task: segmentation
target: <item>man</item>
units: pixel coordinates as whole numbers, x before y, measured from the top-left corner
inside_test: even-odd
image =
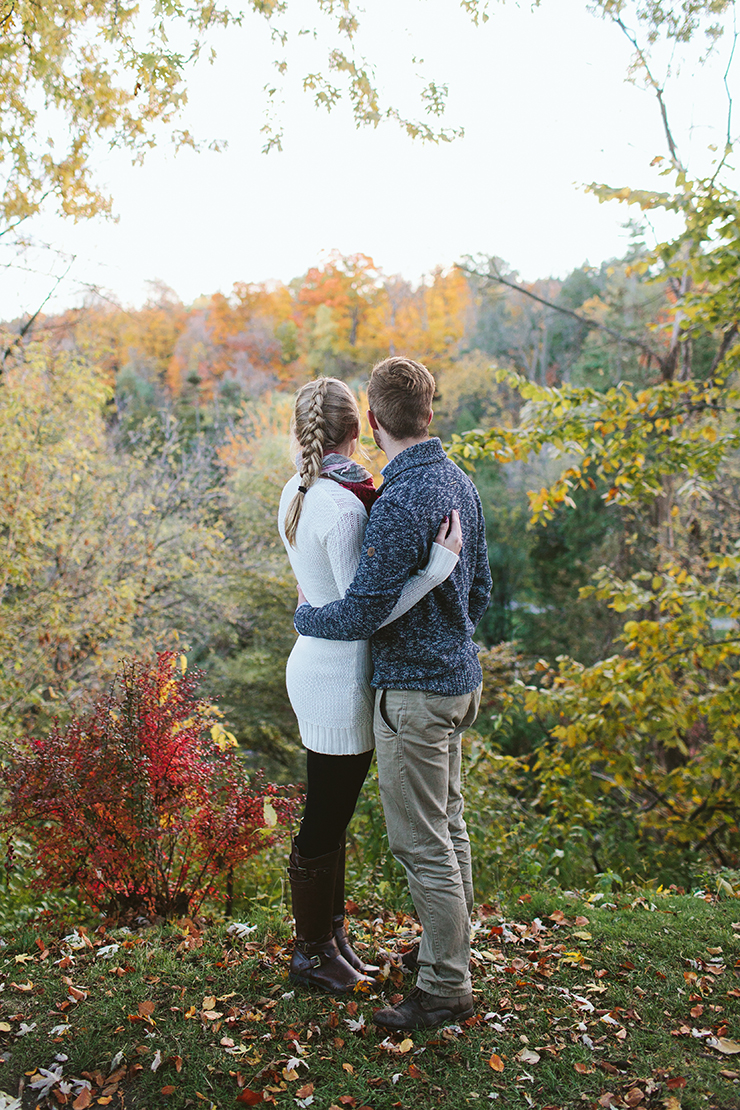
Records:
[[[376,442],[388,457],[381,494],[369,518],[359,568],[344,597],[317,610],[301,604],[294,620],[300,635],[337,640],[371,639],[375,696],[374,726],[380,790],[391,850],[405,868],[413,901],[423,926],[416,989],[396,1007],[380,1010],[373,1016],[376,1023],[390,1030],[410,1030],[462,1020],[474,1013],[469,966],[470,928],[473,894],[469,840],[464,820],[461,787],[461,735],[477,716],[482,676],[472,635],[489,602],[491,580],[480,499],[470,479],[446,457],[439,440],[428,435],[435,381],[423,364],[395,356],[375,366],[368,389],[369,418]],[[464,541],[460,561],[451,576],[396,622],[381,629],[409,576],[425,564],[442,518],[458,512]]]

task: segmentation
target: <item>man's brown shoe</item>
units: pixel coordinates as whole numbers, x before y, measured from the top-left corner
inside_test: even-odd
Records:
[[[373,1016],[374,1022],[384,1028],[393,1031],[404,1031],[455,1023],[471,1017],[474,1011],[472,992],[453,998],[433,995],[416,986],[409,996],[396,1006],[376,1011]]]

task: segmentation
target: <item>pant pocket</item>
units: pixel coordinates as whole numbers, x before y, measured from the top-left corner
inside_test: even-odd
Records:
[[[398,700],[398,704],[393,704],[396,699],[388,698],[389,691],[382,689],[376,694],[374,724],[376,732],[397,736],[400,730],[400,722],[404,703]]]

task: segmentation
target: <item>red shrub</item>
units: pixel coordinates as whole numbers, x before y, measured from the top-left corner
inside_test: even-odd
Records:
[[[109,695],[99,701],[90,715],[74,719],[63,731],[56,725],[45,739],[28,741],[0,773],[0,781],[8,792],[9,810],[0,820],[1,830],[32,840],[41,874],[37,884],[41,890],[78,888],[91,904],[117,914],[127,911],[165,916],[192,912],[232,869],[269,844],[294,815],[297,803],[280,788],[262,781],[261,772],[250,780],[239,754],[216,743],[226,736],[212,705],[196,697],[197,679],[186,670],[185,657],[169,652],[158,655],[155,663],[136,661],[123,666]]]

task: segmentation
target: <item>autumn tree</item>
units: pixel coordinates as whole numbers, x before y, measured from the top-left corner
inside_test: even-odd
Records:
[[[179,124],[187,96],[187,75],[216,28],[245,26],[257,38],[261,33],[274,55],[277,79],[265,89],[264,149],[281,146],[281,127],[274,106],[286,67],[289,33],[285,19],[291,5],[281,0],[251,0],[243,6],[200,0],[187,4],[157,1],[147,6],[110,0],[49,0],[40,5],[32,0],[1,0],[2,47],[0,53],[0,160],[3,170],[0,216],[3,234],[14,230],[48,203],[75,219],[110,213],[112,201],[95,181],[95,156],[100,142],[129,150],[137,161],[154,145],[163,128],[177,145],[198,146],[199,140]],[[457,132],[403,116],[392,104],[383,104],[371,64],[355,50],[359,23],[347,0],[336,3],[319,3],[315,14],[328,20],[327,61],[322,69],[305,75],[303,85],[318,107],[329,110],[344,96],[349,100],[357,125],[377,126],[382,119],[395,121],[412,137],[432,141],[449,141]],[[430,80],[420,95],[427,121],[443,115],[447,88]],[[465,6],[475,20],[479,17],[477,0],[466,0]],[[204,139],[217,147],[219,137],[211,134]]]
[[[29,347],[24,362],[8,369],[0,397],[0,592],[1,704],[4,730],[33,727],[35,723],[79,703],[85,692],[96,689],[124,655],[151,650],[194,628],[204,596],[216,593],[223,578],[223,533],[219,526],[219,492],[208,455],[199,448],[184,450],[174,423],[154,447],[146,442],[126,455],[115,451],[104,418],[110,393],[95,369],[75,354],[47,343]]]
[[[637,569],[605,563],[581,592],[599,601],[622,621],[613,648],[591,665],[566,656],[541,663],[541,681],[520,691],[525,710],[540,723],[543,737],[532,759],[550,843],[580,844],[597,871],[610,867],[632,876],[690,881],[704,863],[736,867],[740,858],[740,692],[738,688],[740,578],[733,516],[721,525],[737,481],[740,290],[736,261],[740,244],[740,198],[722,179],[731,149],[731,132],[710,176],[692,178],[680,157],[669,123],[663,84],[656,78],[649,48],[663,36],[676,43],[687,41],[729,5],[687,2],[680,5],[650,5],[629,13],[638,29],[642,22],[644,47],[627,21],[628,5],[607,3],[597,5],[632,39],[636,70],[656,99],[666,138],[663,174],[674,183],[667,193],[593,186],[599,198],[679,213],[683,230],[632,264],[645,286],[662,292],[649,326],[619,333],[608,321],[577,313],[584,326],[606,344],[631,346],[642,377],[638,383],[606,377],[603,385],[544,386],[502,370],[500,376],[519,389],[526,403],[518,426],[462,435],[452,449],[460,461],[492,457],[504,463],[546,454],[557,466],[555,473],[529,495],[532,520],[553,524],[597,493],[608,510],[621,518]],[[620,280],[632,281],[628,267]],[[716,39],[718,27],[705,28]]]

